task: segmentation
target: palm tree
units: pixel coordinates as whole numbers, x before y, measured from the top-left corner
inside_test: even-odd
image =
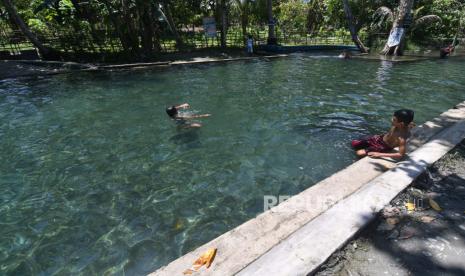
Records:
[[[23,19],[19,16],[15,7],[11,2],[10,0],[1,0],[5,7],[8,13],[20,29],[23,34],[28,38],[39,51],[40,55],[44,57],[48,56],[52,51],[51,49],[45,46],[40,42],[36,36],[29,28],[25,23]]]
[[[399,44],[393,46],[389,46],[387,42],[384,48],[381,53],[385,55],[402,55],[403,51],[405,35],[407,27],[410,27],[412,31],[426,24],[437,22],[441,22],[441,18],[436,15],[428,15],[415,19],[423,7],[416,9],[413,14],[411,12],[413,5],[414,0],[401,0],[399,6],[395,12],[387,7],[383,6],[379,8],[375,11],[375,15],[378,19],[377,20],[379,26],[384,22],[391,22],[393,23],[390,34],[391,33],[395,32],[397,28],[402,28],[404,29],[401,33],[399,40]],[[411,26],[408,21],[412,20],[411,21]]]
[[[362,53],[367,53],[368,49],[364,46],[362,42],[358,36],[355,26],[354,26],[352,13],[350,8],[348,0],[343,0],[344,10],[346,18],[348,24],[352,39],[355,44],[359,49]]]

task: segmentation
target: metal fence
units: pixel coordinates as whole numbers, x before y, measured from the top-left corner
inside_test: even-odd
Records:
[[[39,36],[39,40],[48,46],[66,53],[89,54],[103,54],[122,53],[124,49],[116,33],[105,30],[93,32],[93,35],[87,34],[70,34]],[[155,52],[168,53],[196,49],[216,48],[221,46],[220,32],[218,32],[216,37],[208,38],[201,31],[194,32],[181,32],[180,36],[183,42],[183,47],[179,48],[174,37],[168,33],[161,35],[159,41],[159,48]],[[326,33],[310,34],[299,32],[285,32],[279,29],[277,31],[277,40],[279,44],[291,46],[334,45],[353,45],[350,35],[346,35]],[[3,53],[0,57],[4,57],[6,52],[11,56],[20,55],[23,50],[34,50],[34,46],[30,42],[20,31],[12,31],[6,28],[0,28],[0,54]],[[245,39],[240,28],[234,27],[229,30],[226,40],[226,47],[244,47],[244,43]],[[369,48],[381,48],[387,40],[388,34],[373,34],[369,36],[362,34],[360,38]],[[256,45],[266,44],[268,33],[266,29],[250,31]],[[444,45],[451,39],[443,38],[436,38],[427,42],[431,45],[438,46]]]
[[[114,32],[110,32],[106,30],[96,31],[92,35],[88,34],[79,34],[43,35],[38,37],[40,41],[46,45],[64,52],[87,53],[117,53],[123,51],[123,47],[118,37]],[[327,44],[331,45],[342,44],[352,44],[350,36],[338,36],[331,34],[309,34],[297,32],[284,33],[278,30],[277,36],[278,43],[285,45],[320,45]],[[35,48],[21,32],[8,30],[7,28],[0,28],[0,51],[7,51],[14,55],[22,51]],[[181,32],[180,35],[184,47],[180,50],[191,49],[202,49],[222,46],[219,31],[216,37],[206,37],[203,32]],[[231,28],[226,37],[226,47],[243,47],[245,39],[240,28]],[[162,34],[159,40],[160,47],[157,51],[166,53],[179,51],[180,49],[176,44],[175,38],[170,34]],[[267,29],[251,31],[255,44],[265,44],[267,39]]]

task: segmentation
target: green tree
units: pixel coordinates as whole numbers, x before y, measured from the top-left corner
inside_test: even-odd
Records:
[[[37,37],[30,29],[28,25],[26,25],[24,21],[20,15],[18,13],[15,6],[14,6],[10,0],[1,0],[9,15],[17,25],[22,32],[33,44],[39,51],[41,55],[45,57],[49,56],[52,51],[53,53],[53,50],[43,45],[42,43]]]
[[[320,27],[324,25],[324,18],[326,9],[325,2],[324,0],[314,0],[310,2],[309,3],[308,8],[307,19],[306,17],[307,32],[311,34],[311,33],[315,33],[319,31]]]
[[[177,27],[173,18],[171,10],[171,5],[169,1],[165,0],[163,0],[163,6],[158,8],[160,9],[159,10],[162,15],[165,19],[166,20],[170,30],[174,36],[176,41],[177,45],[178,48],[182,48],[183,44],[184,44],[181,37],[178,32]]]
[[[234,0],[236,5],[238,8],[240,12],[242,33],[244,42],[245,44],[247,33],[247,29],[249,22],[249,14],[250,10],[251,2],[250,0]]]
[[[348,0],[343,0],[344,9],[348,26],[351,36],[352,39],[354,43],[359,49],[362,53],[367,53],[368,49],[364,46],[362,42],[358,36],[358,31],[355,26],[352,14]]]
[[[426,7],[430,13],[435,14],[440,16],[442,20],[442,24],[437,28],[429,30],[436,36],[449,37],[455,37],[463,35],[463,29],[465,18],[465,0],[433,0],[431,4]],[[425,36],[429,34],[426,32]]]
[[[293,32],[297,32],[302,33],[306,32],[307,28],[307,18],[309,7],[307,3],[305,3],[301,0],[288,0],[279,2],[278,11],[277,17],[279,22],[280,27],[284,32],[285,34],[289,34]]]

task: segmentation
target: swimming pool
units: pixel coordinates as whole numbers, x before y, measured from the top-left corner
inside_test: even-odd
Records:
[[[144,275],[262,212],[264,195],[293,195],[305,189],[356,160],[347,141],[360,135],[386,131],[393,110],[403,107],[415,109],[417,124],[431,119],[464,99],[465,77],[461,72],[465,59],[456,59],[401,63],[338,59],[328,55],[295,54],[287,58],[272,61],[262,60],[214,65],[181,66],[162,71],[156,70],[85,73],[18,80],[0,81],[0,242],[0,274],[115,274]],[[181,130],[167,118],[164,110],[167,105],[188,102],[195,112],[213,114],[211,118],[202,119],[203,127],[199,129]]]

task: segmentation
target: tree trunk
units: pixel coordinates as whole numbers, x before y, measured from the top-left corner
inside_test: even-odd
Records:
[[[344,8],[346,19],[352,39],[354,43],[359,49],[362,53],[367,53],[368,49],[364,46],[362,42],[358,36],[357,31],[354,25],[353,20],[352,12],[351,11],[348,0],[343,0]]]
[[[116,17],[112,11],[112,7],[109,1],[104,0],[102,1],[106,7],[108,11],[108,15],[110,19],[114,26],[116,33],[117,34],[123,48],[123,51],[128,52],[129,52],[131,47],[129,42],[126,41],[125,36],[119,25],[120,20]]]
[[[93,44],[96,43],[101,48],[103,48],[102,41],[95,27],[96,20],[97,18],[93,12],[91,10],[81,6],[81,0],[71,0],[71,2],[76,12],[77,17],[81,18],[85,20],[89,23],[91,34],[93,40],[92,43],[92,47],[94,47]]]
[[[394,32],[396,28],[405,28],[405,22],[406,17],[410,14],[415,0],[401,0],[398,8],[395,15],[395,19],[390,33]],[[404,29],[399,41],[401,42],[398,45],[390,47],[387,41],[384,49],[380,52],[385,55],[394,55],[399,56],[403,54],[405,35],[408,30]]]
[[[245,44],[247,40],[247,28],[249,20],[249,12],[248,8],[249,4],[248,0],[246,0],[244,4],[241,9],[241,23],[243,38]]]
[[[133,53],[138,54],[139,54],[139,49],[140,47],[139,42],[139,38],[138,33],[135,28],[133,20],[134,14],[131,14],[131,12],[129,6],[128,0],[122,0],[121,3],[122,7],[123,25],[123,29],[124,39],[129,46],[130,44],[130,49]]]
[[[220,6],[221,18],[221,23],[222,21],[221,28],[221,48],[226,48],[227,46],[226,40],[227,32],[227,15],[226,0],[220,0],[221,2]]]
[[[142,0],[136,2],[137,6],[137,10],[139,21],[139,25],[142,48],[143,53],[145,58],[151,56],[153,49],[153,44],[154,30],[154,26],[151,14],[152,10],[150,6],[150,2]]]
[[[267,4],[268,22],[268,42],[267,40],[268,45],[276,45],[277,43],[277,41],[275,33],[275,22],[273,17],[272,4],[272,0],[267,0]]]
[[[3,3],[7,11],[17,25],[25,36],[32,42],[34,46],[38,49],[40,54],[44,57],[51,53],[52,51],[51,49],[43,45],[25,23],[21,17],[19,15],[10,0],[1,0]]]
[[[176,45],[178,48],[182,48],[183,44],[182,38],[180,37],[179,32],[178,32],[174,21],[172,16],[171,9],[170,4],[169,6],[169,1],[164,1],[165,13],[165,17],[166,15],[167,22],[175,38],[176,44]]]

